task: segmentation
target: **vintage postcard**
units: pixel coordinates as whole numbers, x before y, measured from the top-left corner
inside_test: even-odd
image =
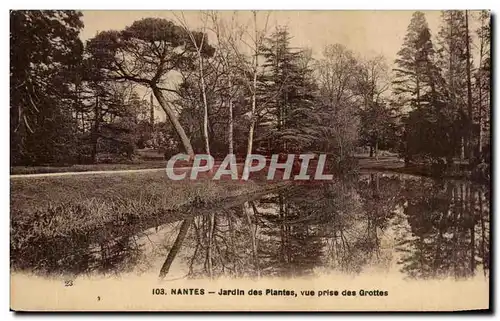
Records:
[[[137,11],[14,10],[10,11],[10,308],[15,311],[458,311],[490,310],[491,108],[491,19],[489,10],[405,11]]]

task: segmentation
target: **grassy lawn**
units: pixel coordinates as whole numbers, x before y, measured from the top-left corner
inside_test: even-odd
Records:
[[[268,182],[248,181],[244,182],[227,180],[217,181],[207,179],[176,181],[169,180],[163,172],[153,173],[137,173],[52,177],[21,179],[11,179],[11,248],[21,249],[32,240],[47,239],[66,236],[87,231],[93,231],[105,226],[118,225],[172,215],[179,212],[185,213],[194,207],[205,208],[232,197],[273,188],[273,184]]]

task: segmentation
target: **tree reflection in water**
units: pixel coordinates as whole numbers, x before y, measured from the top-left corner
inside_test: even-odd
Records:
[[[486,276],[489,269],[489,196],[487,187],[464,182],[440,181],[415,177],[374,173],[362,176],[358,181],[329,183],[312,186],[302,186],[268,195],[258,200],[247,202],[240,206],[195,219],[192,238],[195,250],[189,261],[189,277],[254,277],[271,276],[292,277],[313,275],[316,270],[335,271],[351,274],[358,274],[369,268],[376,267],[389,269],[392,263],[399,264],[399,270],[411,278],[434,278],[448,276],[459,278],[469,277],[475,274],[479,266]],[[382,249],[382,239],[385,239],[385,249]]]
[[[180,217],[170,215],[160,216],[154,221],[141,221],[124,224],[115,224],[110,228],[91,233],[55,237],[50,239],[34,240],[11,249],[11,266],[15,270],[29,270],[37,273],[54,274],[123,273],[145,263],[163,278],[168,275],[174,262],[186,267],[188,278],[246,277],[251,278],[280,276],[285,277],[311,276],[321,272],[336,272],[346,274],[370,273],[374,270],[388,271],[393,269],[410,278],[436,278],[451,276],[459,279],[471,277],[479,272],[488,277],[490,251],[490,192],[488,186],[478,185],[462,181],[438,181],[426,178],[393,174],[372,173],[360,175],[358,179],[299,186],[248,198],[236,199],[214,207],[195,210]],[[161,233],[167,234],[176,241],[147,254],[145,239]],[[162,265],[155,264],[159,255]]]
[[[401,231],[398,238],[398,251],[402,252],[400,263],[404,273],[413,278],[432,278],[450,276],[457,278],[466,278],[474,275],[479,265],[486,276],[489,269],[489,214],[489,192],[487,187],[460,181],[445,181],[438,184],[428,180],[407,180],[403,190],[405,202],[402,206],[404,214],[397,223]]]

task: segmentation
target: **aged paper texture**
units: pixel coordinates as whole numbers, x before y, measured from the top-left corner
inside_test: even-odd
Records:
[[[490,11],[426,11],[15,11],[10,12],[10,161],[10,235],[11,309],[18,311],[445,311],[484,310],[490,309],[490,223],[491,97]]]

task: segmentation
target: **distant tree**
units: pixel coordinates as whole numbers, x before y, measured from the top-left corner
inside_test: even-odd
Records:
[[[322,128],[322,134],[319,138],[321,149],[330,152],[336,152],[341,160],[346,157],[353,149],[357,143],[359,132],[359,119],[358,114],[360,103],[358,100],[356,90],[356,80],[355,76],[358,71],[358,62],[353,53],[341,44],[328,45],[324,50],[323,54],[323,58],[318,61],[316,65],[316,72],[319,89],[319,95],[321,110]]]
[[[139,98],[133,87],[120,84],[115,84],[111,97],[104,101],[100,109],[101,124],[97,134],[105,148],[103,151],[111,152],[120,156],[124,155],[130,160],[133,156],[137,147],[144,148],[147,142],[153,139],[149,114],[149,105],[147,101]]]
[[[388,74],[388,67],[383,57],[379,56],[374,58],[360,61],[356,75],[356,93],[361,96],[362,102],[360,109],[361,130],[360,133],[360,144],[370,146],[370,157],[374,156],[377,157],[379,148],[394,148],[395,142],[396,127],[395,120],[395,110],[386,102],[382,96],[388,89],[390,84]]]
[[[368,108],[360,111],[361,128],[360,133],[360,141],[361,145],[370,146],[370,157],[378,157],[378,149],[393,149],[397,146],[396,137],[397,126],[395,122],[395,117],[392,111],[388,106],[390,106],[383,100],[379,100],[376,102],[372,102]]]

